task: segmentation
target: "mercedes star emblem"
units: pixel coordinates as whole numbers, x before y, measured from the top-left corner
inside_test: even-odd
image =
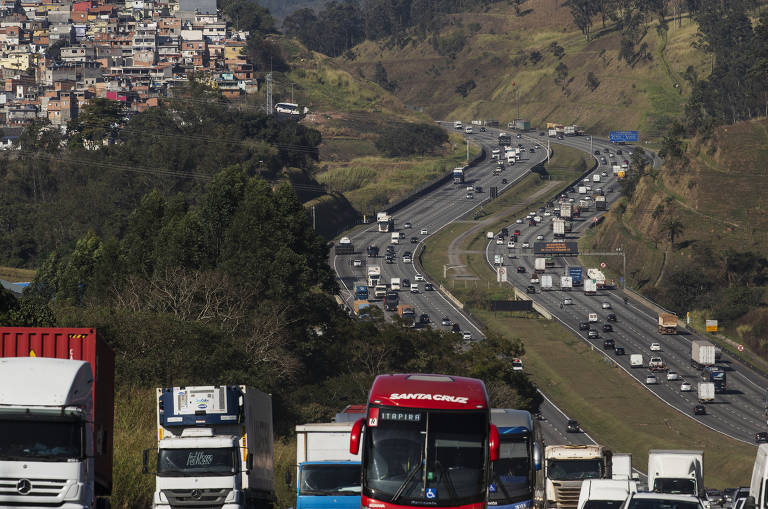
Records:
[[[16,489],[21,495],[26,495],[31,491],[32,487],[32,486],[31,482],[27,479],[22,479],[17,482]]]
[[[194,489],[191,493],[191,498],[199,500],[201,497],[201,491],[198,489]]]

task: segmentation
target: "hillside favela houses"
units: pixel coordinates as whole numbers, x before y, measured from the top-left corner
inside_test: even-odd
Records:
[[[258,90],[252,66],[245,57],[247,32],[235,32],[216,9],[216,0],[128,0],[110,4],[103,0],[70,1],[64,0],[0,0],[0,66],[5,87],[0,92],[0,125],[5,133],[17,131],[37,119],[48,119],[54,126],[65,127],[91,98],[104,98],[123,102],[128,110],[138,112],[157,105],[160,98],[168,95],[170,89],[184,82],[194,73],[207,83],[219,89],[225,97],[236,98]]]

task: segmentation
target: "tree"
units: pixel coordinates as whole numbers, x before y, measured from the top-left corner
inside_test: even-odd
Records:
[[[674,245],[675,237],[682,233],[685,227],[683,223],[677,219],[671,218],[664,223],[662,227],[662,231],[667,233],[670,243]]]
[[[599,87],[600,83],[599,79],[596,76],[592,71],[589,71],[586,80],[586,85],[589,90],[593,92]]]
[[[588,42],[590,38],[590,31],[592,24],[592,18],[597,12],[594,0],[569,0],[565,3],[570,9],[574,22],[584,35]]]
[[[125,108],[123,102],[100,98],[94,98],[87,103],[76,119],[70,122],[69,129],[71,135],[69,143],[70,147],[84,147],[90,149],[97,149],[102,147],[108,139],[116,137],[119,125],[124,124]]]
[[[565,53],[565,51],[563,47],[559,45],[556,41],[553,41],[550,45],[550,50],[552,51],[553,55],[559,59],[563,57]]]
[[[556,74],[554,82],[559,85],[564,87],[565,81],[568,75],[568,67],[562,62],[560,62],[555,69],[555,74]]]

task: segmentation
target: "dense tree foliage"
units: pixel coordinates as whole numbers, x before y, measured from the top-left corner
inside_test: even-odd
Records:
[[[429,124],[413,124],[399,123],[385,127],[375,143],[377,148],[390,157],[398,157],[414,155],[422,156],[428,154],[437,153],[448,140],[448,135],[444,130],[437,126]]]

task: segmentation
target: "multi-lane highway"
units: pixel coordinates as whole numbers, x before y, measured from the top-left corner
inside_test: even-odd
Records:
[[[768,379],[724,355],[721,363],[728,372],[728,393],[716,395],[715,402],[706,405],[708,414],[694,417],[692,413],[697,400],[696,386],[699,380],[699,372],[690,367],[690,343],[694,336],[686,333],[670,336],[657,334],[657,312],[638,298],[625,302],[622,290],[600,290],[596,296],[585,296],[581,287],[568,292],[556,290],[542,292],[539,287],[531,297],[574,333],[595,346],[666,403],[703,424],[737,439],[752,442],[755,432],[766,428],[764,412]],[[489,157],[467,172],[464,185],[444,184],[396,213],[396,230],[405,234],[399,245],[394,246],[396,255],[392,264],[385,263],[384,257],[371,258],[366,256],[366,247],[375,244],[383,255],[391,240],[390,233],[380,233],[376,224],[365,225],[348,234],[358,253],[352,255],[332,257],[332,263],[340,279],[345,301],[352,305],[355,284],[366,284],[368,265],[381,266],[382,281],[387,284],[393,277],[406,278],[419,285],[420,293],[410,293],[406,287],[399,292],[401,304],[413,304],[417,319],[423,313],[429,314],[433,326],[449,329],[440,323],[445,316],[476,340],[482,338],[482,332],[452,302],[438,291],[424,291],[424,282],[418,280],[414,263],[402,261],[406,251],[413,252],[430,235],[466,214],[488,198],[489,186],[497,186],[501,191],[515,183],[546,157],[546,139],[534,135],[513,139],[513,145],[523,144],[525,160],[507,167],[498,177],[491,174],[496,164]],[[534,268],[533,250],[520,247],[527,241],[532,248],[539,234],[546,240],[552,240],[551,220],[554,215],[553,206],[540,224],[530,227],[528,221],[510,224],[510,230],[521,229],[521,235],[514,248],[507,247],[507,239],[499,246],[493,238],[485,249],[490,271],[494,269],[494,255],[501,254],[509,268],[509,283],[523,290],[531,284],[530,276]],[[570,146],[592,154],[599,149],[596,172],[601,175],[600,187],[604,188],[608,205],[619,196],[620,186],[610,168],[611,163],[629,158],[630,147],[622,147],[624,153],[601,164],[600,159],[608,149],[617,150],[606,141],[584,137],[567,137],[548,141]],[[629,356],[634,353],[642,354],[646,365],[651,354],[660,355],[670,368],[694,387],[690,393],[681,391],[682,380],[667,380],[666,374],[659,373],[656,385],[646,385],[647,368],[629,368]],[[578,434],[563,435],[565,417],[545,404],[543,412],[553,437],[561,435],[559,442],[586,443],[589,439]],[[489,128],[487,132],[470,135],[472,140],[483,145],[487,152],[497,147],[499,130]],[[555,266],[548,270],[558,288],[559,276],[566,272],[568,265],[579,265],[575,258],[555,258]],[[599,331],[599,337],[590,339],[578,326],[591,311],[598,314],[600,321],[592,326]],[[590,212],[583,213],[566,240],[576,240],[581,232],[587,228],[596,212],[593,204]],[[616,355],[615,349],[602,349],[605,338],[614,339],[616,345],[624,347],[625,355]],[[618,315],[612,332],[603,332],[601,327],[606,321],[609,312]],[[467,186],[482,187],[483,192],[473,192],[471,200],[467,195]],[[651,342],[661,343],[662,352],[650,352]],[[579,200],[583,195],[568,193],[564,199]],[[517,265],[525,267],[525,273],[516,273]],[[567,296],[573,304],[562,305]],[[355,266],[354,260],[360,260],[360,266]],[[402,228],[407,221],[411,228]],[[611,306],[603,310],[603,303]],[[660,162],[654,157],[654,166]]]

